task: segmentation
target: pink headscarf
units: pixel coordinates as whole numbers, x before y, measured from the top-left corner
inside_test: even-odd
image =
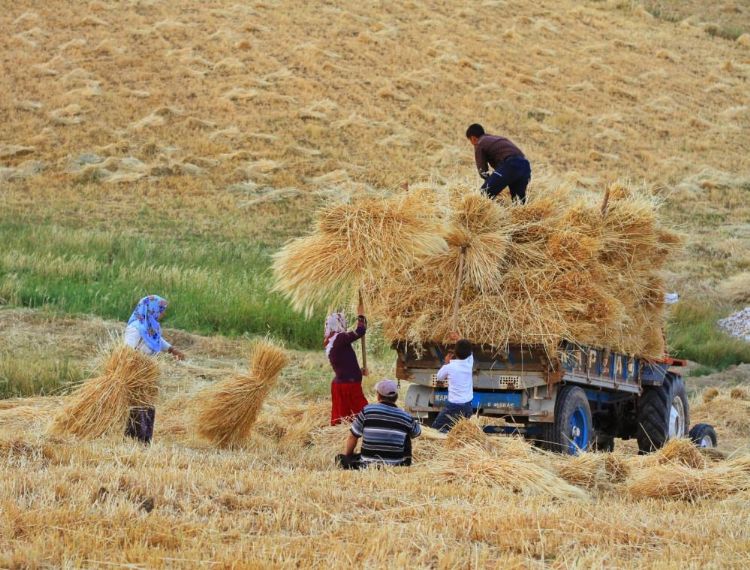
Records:
[[[334,312],[327,317],[325,323],[324,340],[323,345],[325,349],[326,355],[329,355],[337,335],[342,332],[346,332],[347,328],[346,319],[343,313],[339,312]]]

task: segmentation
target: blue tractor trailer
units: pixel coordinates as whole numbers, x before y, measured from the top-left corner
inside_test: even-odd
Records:
[[[487,417],[485,431],[489,433],[520,434],[544,449],[573,454],[581,450],[613,450],[615,438],[636,439],[641,453],[659,449],[671,437],[702,436],[695,442],[704,447],[715,446],[715,434],[702,433],[711,426],[698,425],[689,434],[689,405],[680,368],[685,362],[675,359],[648,360],[603,349],[564,343],[553,357],[541,347],[529,346],[509,346],[506,350],[474,345],[473,394],[472,406],[475,413]],[[396,373],[398,379],[410,382],[405,399],[405,409],[429,425],[446,404],[448,395],[447,383],[437,380],[436,374],[445,361],[448,345],[426,344],[418,348],[407,343],[394,343],[397,354]]]

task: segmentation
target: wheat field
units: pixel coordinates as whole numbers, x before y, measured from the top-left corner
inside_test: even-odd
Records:
[[[684,253],[666,267],[664,282],[690,303],[671,338],[681,342],[719,314],[745,305],[750,259],[750,7],[739,1],[606,0],[341,2],[96,0],[81,2],[0,2],[0,394],[45,394],[0,401],[0,568],[245,568],[331,566],[462,568],[744,568],[750,565],[750,408],[747,364],[688,382],[693,422],[713,422],[720,437],[720,456],[638,456],[630,442],[617,441],[617,452],[569,459],[543,454],[516,440],[478,438],[474,425],[450,442],[428,436],[416,442],[414,468],[351,473],[335,470],[331,457],[341,451],[346,429],[327,427],[329,366],[318,347],[319,322],[306,320],[270,292],[269,260],[284,242],[307,232],[318,208],[364,194],[396,193],[424,183],[479,185],[464,128],[474,121],[517,142],[532,162],[531,195],[562,185],[598,193],[618,179],[644,187],[664,203],[665,220],[686,236]],[[166,337],[188,353],[188,363],[163,363],[153,446],[142,448],[114,434],[90,442],[46,434],[70,387],[96,370],[96,346],[119,332],[136,299],[160,291],[171,300]],[[246,443],[233,450],[217,450],[196,436],[192,400],[202,390],[246,368],[248,338],[270,331],[292,343],[291,361],[268,398]],[[374,354],[364,392],[372,399],[374,381],[392,373],[393,359],[385,349]]]

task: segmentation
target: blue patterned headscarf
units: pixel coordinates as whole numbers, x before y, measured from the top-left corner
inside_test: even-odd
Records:
[[[140,300],[128,321],[128,325],[134,324],[138,329],[143,340],[150,349],[155,352],[161,352],[161,328],[158,318],[164,311],[168,304],[166,300],[156,295],[150,295]]]

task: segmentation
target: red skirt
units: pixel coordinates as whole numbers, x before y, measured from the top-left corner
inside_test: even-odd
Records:
[[[331,419],[331,425],[337,425],[343,420],[350,420],[362,410],[368,403],[363,392],[361,382],[340,383],[332,382],[331,387],[332,404]]]

